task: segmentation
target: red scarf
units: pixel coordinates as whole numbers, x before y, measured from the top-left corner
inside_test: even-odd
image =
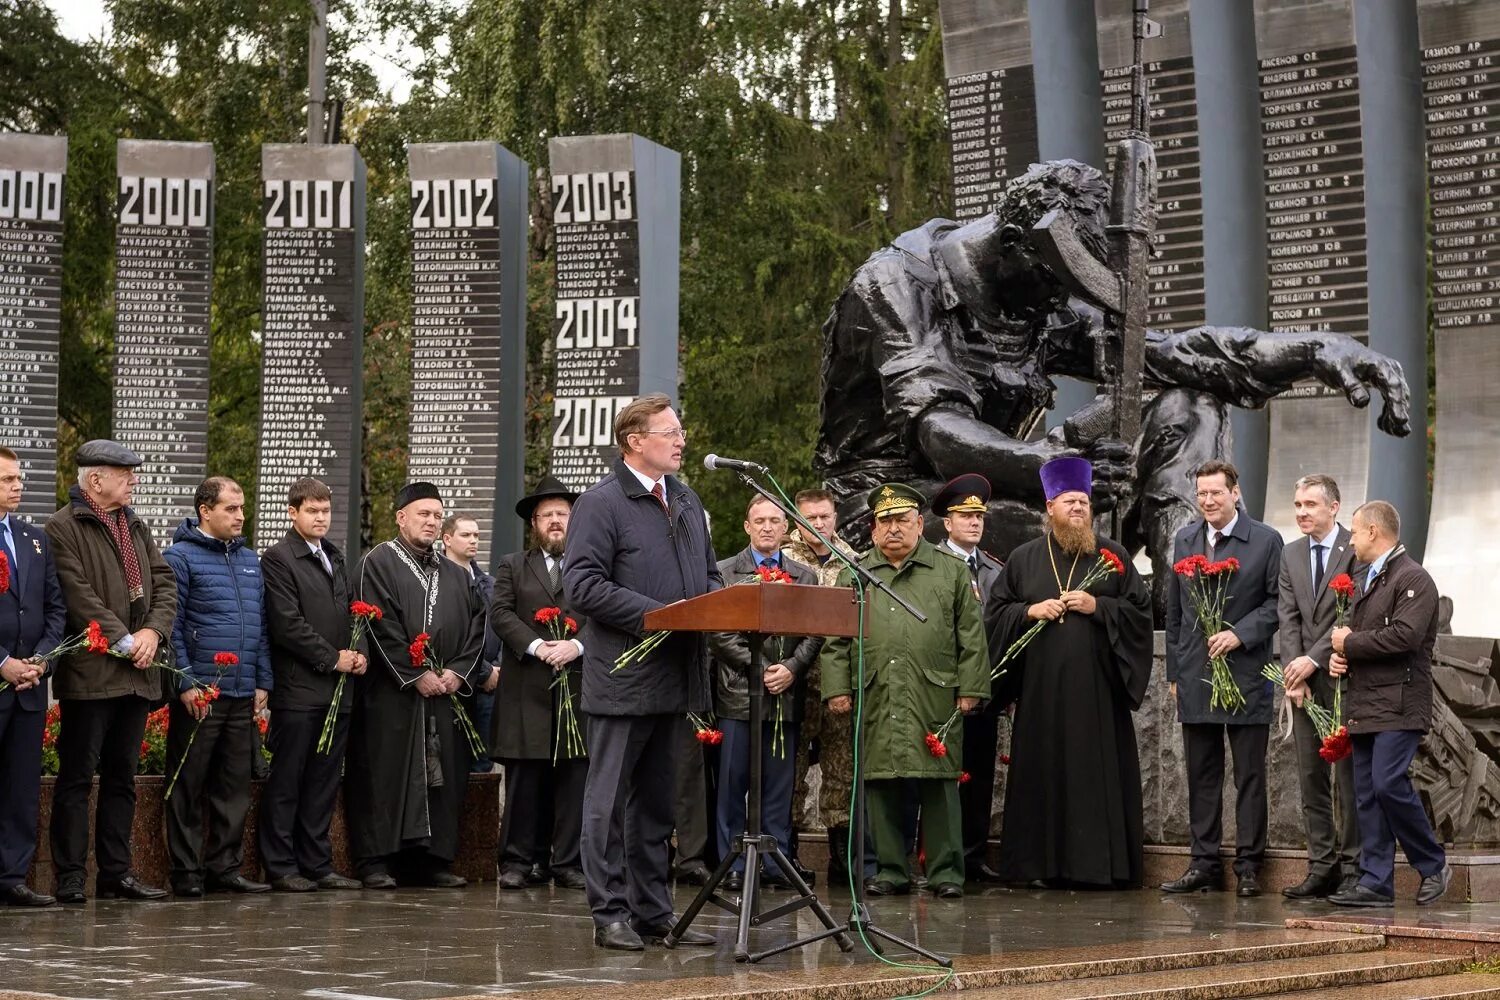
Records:
[[[144,596],[143,579],[137,554],[129,529],[128,520],[123,508],[108,513],[84,491],[80,491],[84,501],[105,526],[121,558],[130,601],[134,601]]]

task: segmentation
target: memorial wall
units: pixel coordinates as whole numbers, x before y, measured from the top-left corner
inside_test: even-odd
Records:
[[[1277,331],[1333,330],[1366,339],[1368,325],[1363,151],[1352,0],[1255,0],[1261,93],[1268,240],[1267,255],[1271,329]],[[1349,511],[1365,500],[1369,474],[1370,428],[1366,412],[1352,408],[1340,394],[1308,384],[1271,403],[1266,520],[1288,538],[1299,537],[1289,504],[1275,499],[1291,497],[1296,479],[1314,471],[1333,475],[1340,485],[1344,508]]]
[[[994,206],[1008,181],[1039,159],[1031,46],[1026,0],[946,0],[940,5],[954,194],[951,218],[964,222],[982,216]]]
[[[417,144],[409,147],[413,278],[411,423],[408,479],[431,481],[439,487],[449,513],[462,511],[476,517],[489,570],[500,556],[522,547],[522,526],[510,508],[523,493],[524,433],[525,293],[528,165],[496,143]]]
[[[612,436],[615,414],[637,396],[659,391],[676,399],[678,382],[677,329],[680,229],[680,159],[677,153],[633,134],[552,138],[549,142],[552,219],[555,237],[556,298],[552,339],[554,404],[549,471],[572,490],[584,490],[610,471],[618,452]]]
[[[214,155],[212,144],[121,139],[117,145],[117,177],[115,271],[115,342],[112,437],[148,460],[138,470],[132,506],[164,548],[184,516],[195,515],[192,500],[207,468],[210,326],[213,270]]]
[[[1500,4],[1485,0],[1424,0],[1419,7],[1429,200],[1430,273],[1436,366],[1437,408],[1431,517],[1425,563],[1443,593],[1454,597],[1453,631],[1457,634],[1493,634],[1494,565],[1500,560],[1500,547],[1483,521],[1500,495],[1500,463],[1495,462],[1495,442],[1500,439],[1500,279]]]
[[[1205,323],[1203,215],[1198,148],[1198,118],[1187,0],[1159,0],[1150,7],[1151,18],[1163,27],[1162,36],[1145,41],[1146,74],[1150,104],[1150,132],[1156,151],[1158,171],[1158,206],[1154,252],[1149,266],[1150,294],[1148,321],[1152,329],[1183,330]],[[1130,125],[1133,45],[1132,3],[1128,0],[1097,0],[1096,5],[1107,149],[1126,134]],[[1112,174],[1112,160],[1105,165]]]
[[[288,528],[287,502],[290,485],[301,476],[316,476],[333,491],[335,517],[327,537],[343,549],[350,565],[357,559],[361,508],[361,400],[365,202],[365,164],[355,148],[345,145],[312,146],[269,144],[262,147],[262,266],[263,282],[261,416],[255,530],[255,546],[262,550],[279,540]]]
[[[67,137],[0,133],[0,442],[14,450],[27,483],[18,512],[32,521],[43,522],[56,507],[58,401],[65,179],[67,155]]]

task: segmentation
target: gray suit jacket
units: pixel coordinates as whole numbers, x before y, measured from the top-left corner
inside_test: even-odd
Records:
[[[999,581],[1003,571],[1003,562],[981,549],[976,551],[979,571],[978,590],[976,594],[982,607],[986,604],[991,593]],[[967,562],[944,541],[938,541],[933,544],[939,551],[963,562]]]
[[[1339,524],[1331,551],[1326,556],[1326,565],[1322,587],[1314,594],[1311,561],[1311,540],[1305,536],[1286,545],[1283,549],[1278,584],[1279,658],[1284,666],[1303,654],[1310,657],[1321,670],[1326,670],[1331,652],[1330,634],[1336,620],[1336,600],[1328,584],[1338,573],[1352,573],[1356,565],[1349,529]]]

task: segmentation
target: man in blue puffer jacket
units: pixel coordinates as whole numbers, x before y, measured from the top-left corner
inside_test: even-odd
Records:
[[[197,517],[187,517],[179,527],[165,556],[176,577],[180,612],[173,626],[172,649],[176,666],[203,684],[218,688],[219,697],[209,702],[191,681],[178,677],[179,697],[171,703],[166,758],[168,780],[177,775],[164,808],[173,893],[180,897],[198,897],[206,891],[265,892],[270,888],[241,874],[244,825],[249,806],[253,754],[258,752],[256,719],[272,686],[272,670],[264,614],[264,592],[259,558],[240,535],[244,520],[244,496],[241,487],[228,477],[209,477],[198,488],[194,500]],[[203,800],[209,806],[208,844],[203,845]]]

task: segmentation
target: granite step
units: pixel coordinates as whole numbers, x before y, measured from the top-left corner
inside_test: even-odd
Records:
[[[1225,998],[1255,997],[1452,975],[1463,972],[1469,963],[1462,957],[1386,950],[1371,952],[1312,956],[1265,962],[1251,962],[1053,982],[964,991],[967,1000],[1102,1000],[1106,998],[1148,998],[1152,1000],[1221,1000]]]
[[[1469,973],[1377,984],[1320,989],[1292,994],[1297,1000],[1456,1000],[1500,1000],[1500,975],[1475,973]]]

